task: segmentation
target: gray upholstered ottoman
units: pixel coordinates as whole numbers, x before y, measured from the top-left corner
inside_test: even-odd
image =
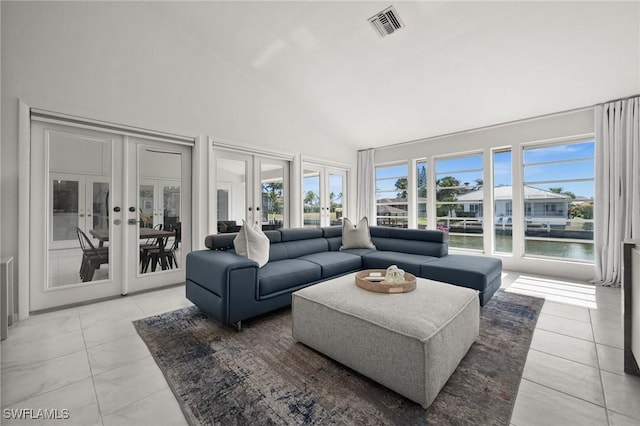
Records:
[[[416,291],[399,294],[386,294],[370,292],[356,286],[354,274],[351,274],[308,287],[293,293],[292,312],[293,319],[292,330],[294,339],[328,356],[427,408],[433,401],[479,334],[479,302],[476,290],[418,278]]]

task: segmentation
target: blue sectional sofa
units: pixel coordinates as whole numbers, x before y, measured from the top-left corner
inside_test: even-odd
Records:
[[[236,234],[220,234],[207,236],[205,243],[209,250],[193,251],[186,256],[186,297],[205,312],[225,325],[239,325],[241,321],[291,304],[291,293],[307,286],[338,276],[364,269],[385,269],[393,264],[417,276],[471,288],[478,290],[481,306],[485,305],[501,284],[502,262],[498,259],[482,256],[448,254],[448,233],[437,231],[376,227],[370,227],[371,237],[376,249],[358,249],[340,250],[342,243],[342,227],[336,226],[314,229],[285,229],[265,232],[270,241],[269,262],[260,269],[256,262],[235,254],[232,244]]]

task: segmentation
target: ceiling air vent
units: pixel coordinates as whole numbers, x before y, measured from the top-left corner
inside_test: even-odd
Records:
[[[393,33],[397,30],[404,27],[404,25],[400,19],[395,9],[391,6],[386,9],[380,12],[368,20],[371,24],[378,32],[382,37],[389,35]]]

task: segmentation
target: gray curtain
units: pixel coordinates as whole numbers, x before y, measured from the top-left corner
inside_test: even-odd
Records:
[[[370,224],[376,225],[375,210],[375,182],[374,149],[358,150],[357,165],[357,185],[356,208],[357,218],[352,221],[357,222],[363,217],[367,217]]]
[[[596,190],[595,217],[597,224],[595,232],[595,252],[596,270],[595,283],[608,286],[616,286],[620,284],[622,276],[622,242],[627,239],[640,238],[640,97],[626,99],[595,106],[595,124],[597,148],[596,161]]]

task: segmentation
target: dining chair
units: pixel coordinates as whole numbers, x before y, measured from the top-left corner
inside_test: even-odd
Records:
[[[140,244],[140,260],[141,272],[145,273],[144,267],[145,263],[147,263],[149,255],[149,251],[158,248],[157,238],[148,238],[144,243]],[[153,227],[153,229],[158,230],[162,230],[163,226],[162,224],[158,224]]]
[[[158,265],[162,266],[163,260],[166,264],[168,269],[178,268],[176,252],[181,241],[181,223],[179,222],[174,225],[173,230],[175,235],[172,246],[168,248],[165,246],[170,238],[165,238],[161,239],[162,251],[158,245],[147,250],[147,256],[142,266],[142,272],[144,273],[148,272],[150,266],[151,268],[151,272],[155,272]]]
[[[94,276],[95,270],[99,269],[102,264],[109,264],[109,247],[100,247],[96,248],[86,234],[78,227],[76,227],[77,234],[81,249],[83,253],[79,274],[82,282],[92,281]]]

